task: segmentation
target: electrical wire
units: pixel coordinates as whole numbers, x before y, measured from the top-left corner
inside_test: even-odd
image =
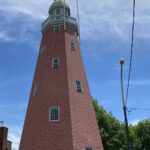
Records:
[[[127,109],[132,111],[133,110],[147,110],[145,111],[149,110],[150,112],[150,108],[129,108]]]
[[[150,108],[127,108],[128,114],[130,114],[133,110],[136,111],[150,111]]]
[[[130,84],[131,73],[132,65],[133,51],[134,39],[134,35],[135,21],[135,0],[133,0],[133,18],[132,31],[131,44],[130,60],[129,68],[128,79],[127,89],[126,98],[126,103],[127,105],[128,97],[128,96]]]

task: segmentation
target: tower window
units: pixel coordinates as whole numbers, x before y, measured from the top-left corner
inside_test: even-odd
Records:
[[[65,15],[68,15],[68,11],[66,9],[65,11]]]
[[[61,17],[56,17],[56,20],[61,19]]]
[[[70,46],[71,50],[76,50],[76,47],[74,42],[70,42]]]
[[[45,49],[45,45],[43,45],[41,49],[41,54],[43,54]]]
[[[60,13],[60,9],[57,9],[56,12],[57,15],[61,14]]]
[[[76,80],[76,83],[77,91],[82,92],[83,91],[82,86],[82,85],[81,81]]]
[[[54,11],[52,9],[51,14],[52,15],[53,15]]]
[[[52,61],[52,68],[58,68],[59,66],[59,58],[53,58]]]
[[[58,25],[56,26],[54,26],[54,32],[60,32],[60,26]]]
[[[91,147],[86,147],[85,150],[95,150]]]
[[[33,96],[36,96],[38,91],[39,85],[39,84],[38,82],[35,86]]]
[[[49,121],[53,122],[58,121],[59,121],[60,108],[58,107],[52,107],[50,108],[49,117]]]

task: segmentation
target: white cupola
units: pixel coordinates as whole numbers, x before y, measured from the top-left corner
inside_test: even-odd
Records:
[[[79,35],[78,31],[78,27],[77,22],[75,18],[71,17],[71,13],[69,5],[65,1],[61,0],[55,0],[51,5],[49,9],[49,17],[43,22],[42,27],[42,33],[44,33],[49,27],[59,25],[64,25],[64,23],[66,27],[69,27],[75,30],[76,30],[77,34],[78,35]],[[65,14],[64,12],[65,10]]]

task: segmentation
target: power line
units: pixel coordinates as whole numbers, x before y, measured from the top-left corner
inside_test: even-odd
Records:
[[[132,64],[133,52],[134,38],[134,34],[135,20],[135,0],[133,0],[133,17],[132,30],[131,44],[130,60],[129,68],[128,79],[127,89],[126,98],[126,102],[127,104],[129,90],[130,82],[131,74]]]
[[[139,110],[146,111],[150,111],[150,108],[129,108],[127,109],[129,113],[130,112],[133,110]]]
[[[127,108],[128,114],[130,115],[133,110],[136,111],[150,111],[150,108]]]

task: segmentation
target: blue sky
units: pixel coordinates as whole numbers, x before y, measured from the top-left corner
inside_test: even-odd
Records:
[[[5,125],[9,128],[9,139],[13,141],[13,147],[17,149],[22,129],[29,96],[33,78],[39,48],[41,39],[41,24],[48,16],[48,9],[52,1],[53,0],[18,0],[0,0],[0,51],[1,52],[0,59],[0,120],[5,121]],[[123,116],[120,83],[120,58],[125,57],[124,74],[124,89],[126,93],[127,78],[129,66],[131,36],[132,14],[132,1],[120,0],[103,0],[99,1],[95,0],[83,0],[79,2],[80,10],[81,40],[81,50],[92,96],[98,99],[99,105],[103,106],[107,111],[111,111],[115,117],[122,121],[124,120]],[[136,0],[135,36],[133,58],[133,66],[131,76],[131,84],[129,92],[128,107],[133,107],[150,108],[150,37],[150,0]],[[150,117],[150,111],[134,111],[128,116],[129,122],[134,124],[139,121]],[[68,0],[72,12],[72,16],[76,17],[76,8],[75,1],[71,0]]]

